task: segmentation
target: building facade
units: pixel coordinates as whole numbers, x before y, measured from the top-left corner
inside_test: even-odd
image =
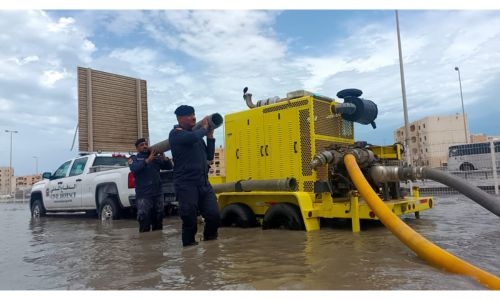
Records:
[[[0,167],[0,195],[7,195],[14,191],[15,189],[15,179],[13,176],[14,172],[14,168],[4,167]],[[9,189],[9,185],[10,183],[10,187]]]
[[[23,176],[12,176],[14,173],[14,169],[7,167],[0,167],[0,195],[7,195],[12,194],[20,190],[29,190],[33,184],[38,181],[42,180],[42,176],[40,174],[36,174]],[[11,186],[9,190],[9,176],[10,178],[10,184]]]
[[[42,176],[39,174],[35,174],[33,175],[19,176],[15,177],[16,186],[15,184],[16,190],[17,190],[29,188],[35,183],[41,180],[42,180]]]
[[[214,158],[214,159],[210,167],[209,174],[209,176],[225,176],[225,153],[224,148],[220,147],[215,149]]]
[[[464,129],[464,122],[463,115],[458,114],[450,116],[430,116],[413,122],[409,124],[409,139],[406,138],[404,126],[397,129],[394,133],[395,141],[405,146],[405,151],[403,155],[405,161],[415,166],[443,167],[447,165],[448,155],[448,149],[449,145],[466,143],[466,134],[470,142],[471,140],[470,133]],[[407,159],[410,153],[411,160]]]

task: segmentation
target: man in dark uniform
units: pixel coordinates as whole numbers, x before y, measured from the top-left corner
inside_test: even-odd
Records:
[[[208,172],[209,168],[208,161],[213,160],[215,149],[215,140],[213,136],[213,129],[209,128],[208,117],[206,117],[201,121],[202,126],[196,130],[192,128],[197,124],[193,106],[181,105],[174,111],[177,117],[178,125],[174,126],[169,135],[169,143],[171,147],[172,156],[175,167],[174,170],[174,183],[176,192],[176,196],[180,206],[179,211],[182,222],[182,238],[183,246],[197,245],[199,243],[194,239],[197,232],[197,217],[199,212],[205,221],[203,236],[203,240],[212,240],[217,239],[220,222],[220,217],[219,208],[214,191],[208,180]],[[206,136],[206,143],[202,137]]]
[[[137,203],[137,219],[139,223],[139,232],[145,232],[158,230],[162,230],[163,226],[164,208],[164,201],[162,193],[160,175],[160,169],[169,170],[173,168],[172,161],[162,153],[159,153],[154,150],[150,151],[147,141],[143,138],[139,138],[135,143],[138,153],[129,158],[129,166],[135,178],[135,187]]]

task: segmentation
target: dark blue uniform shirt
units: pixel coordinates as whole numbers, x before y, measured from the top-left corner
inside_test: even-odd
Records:
[[[207,143],[202,139],[207,133],[207,129],[202,127],[195,130],[189,130],[183,129],[176,124],[169,134],[169,142],[175,167],[174,170],[174,182],[181,184],[185,183],[190,184],[206,184],[208,180],[208,161],[213,160],[215,149],[215,139],[211,138],[207,138]]]
[[[161,158],[156,158],[148,164],[145,161],[147,157],[148,159],[149,153],[143,153],[141,152],[136,155],[131,156],[130,158],[132,161],[129,165],[130,169],[134,175],[135,179],[136,189],[135,187],[137,197],[150,196],[161,194],[161,188],[160,169],[167,170],[172,169],[172,162],[160,159]]]

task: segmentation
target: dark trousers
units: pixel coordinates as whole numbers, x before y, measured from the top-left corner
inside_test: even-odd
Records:
[[[204,240],[216,239],[218,234],[218,229],[220,225],[220,216],[219,209],[216,197],[212,187],[209,183],[198,185],[181,183],[175,185],[177,201],[179,202],[179,213],[182,220],[182,237],[183,247],[195,243],[195,236],[197,232],[197,217],[199,212],[205,221],[204,231],[203,232]]]
[[[137,203],[137,219],[139,223],[139,232],[145,232],[158,230],[162,230],[163,226],[164,208],[164,203],[162,195],[156,195],[154,196],[138,196]]]

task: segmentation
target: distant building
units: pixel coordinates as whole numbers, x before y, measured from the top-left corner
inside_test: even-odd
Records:
[[[15,180],[13,176],[14,172],[14,168],[4,167],[0,167],[0,194],[5,195],[9,194],[15,190]],[[11,186],[9,190],[9,182]],[[10,180],[8,179],[11,178]]]
[[[215,149],[214,159],[212,164],[211,164],[209,172],[209,176],[225,176],[225,153],[224,148],[220,147]]]
[[[42,176],[39,174],[35,174],[33,175],[19,176],[15,177],[16,186],[16,190],[20,190],[22,189],[29,188],[35,183],[41,180],[42,180]]]
[[[458,114],[450,116],[430,116],[413,122],[409,124],[409,137],[404,156],[405,161],[408,161],[406,156],[411,151],[411,165],[416,166],[422,166],[439,167],[446,166],[447,162],[449,145],[456,144],[466,143],[466,136],[464,130],[464,124],[463,115]],[[394,133],[395,141],[405,145],[405,128],[404,126],[397,129]],[[467,133],[469,141],[472,140],[468,131]]]
[[[0,167],[0,195],[6,195],[15,192],[19,190],[29,190],[33,184],[43,179],[40,174],[36,174],[23,176],[12,176],[10,181],[11,187],[9,190],[9,178],[14,172],[14,168],[10,169],[9,167]]]
[[[485,142],[489,141],[490,136],[489,138],[487,135],[483,134],[473,134],[472,133],[470,142],[472,143]]]

